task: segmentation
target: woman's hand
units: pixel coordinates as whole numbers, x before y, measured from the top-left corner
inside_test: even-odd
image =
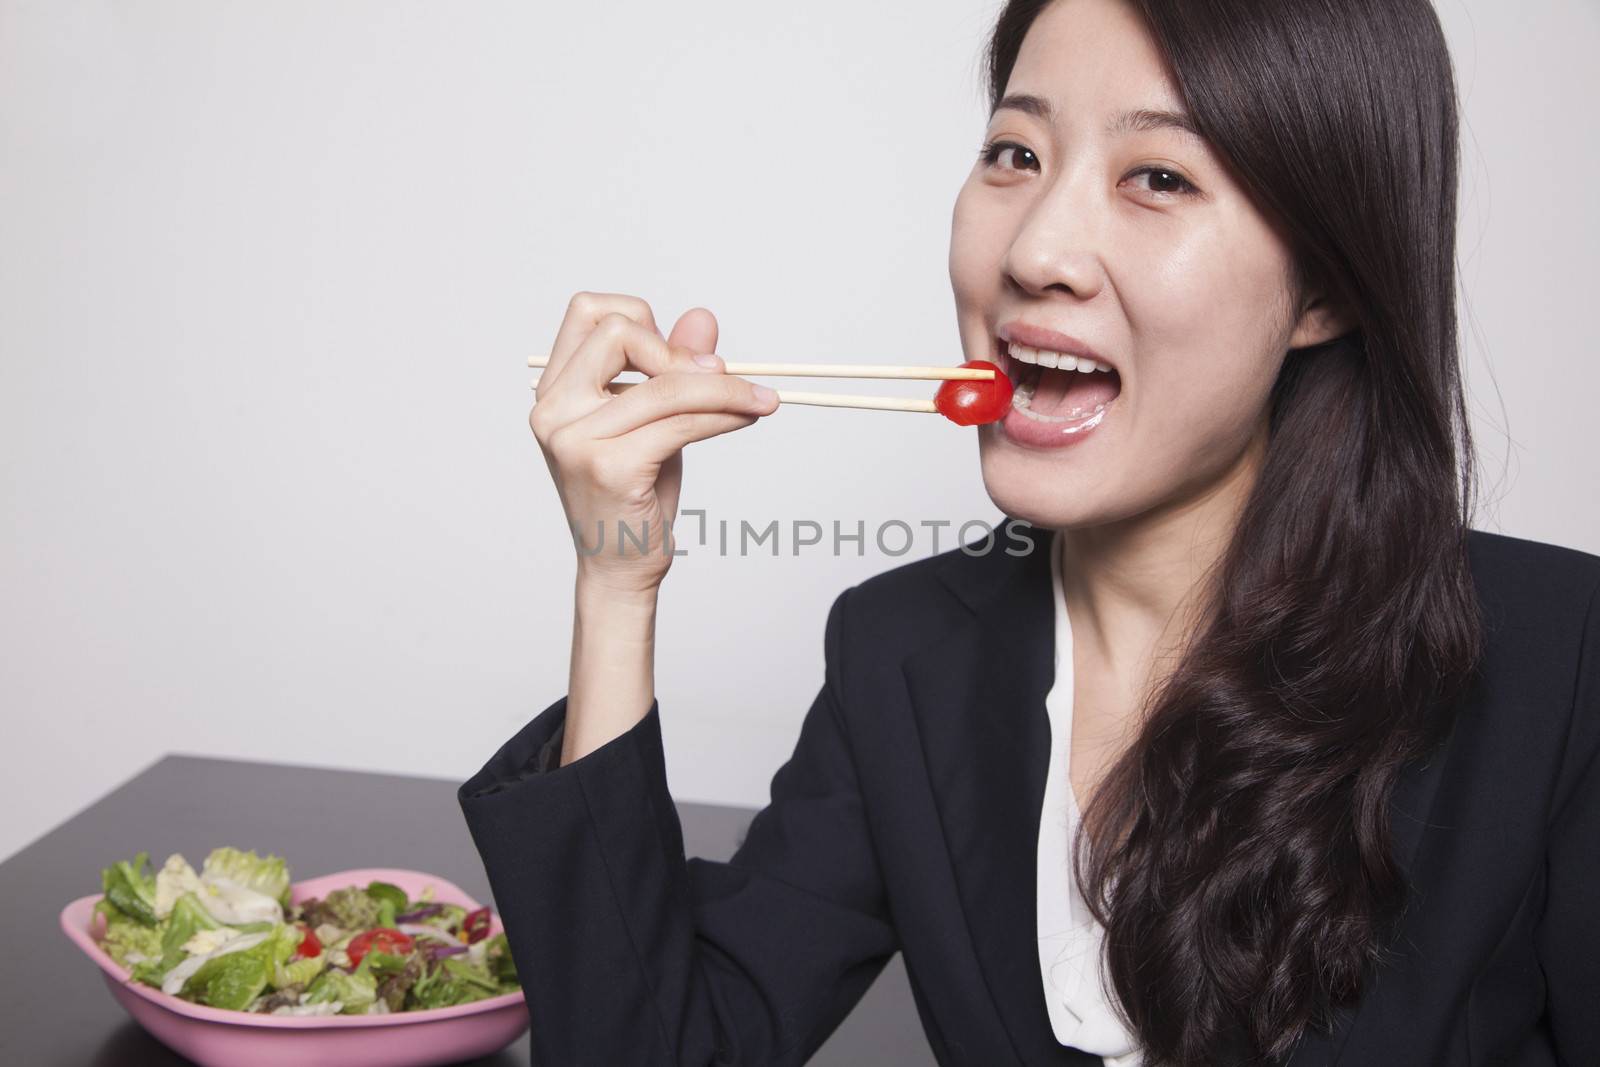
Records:
[[[776,393],[722,372],[723,362],[711,352],[717,341],[717,320],[704,308],[691,309],[678,319],[669,338],[662,338],[647,302],[629,295],[579,292],[572,299],[537,387],[529,422],[555,482],[574,538],[581,584],[626,595],[654,593],[673,560],[668,530],[678,511],[683,445],[747,426],[777,408]],[[614,395],[606,386],[626,368],[643,372],[648,380]]]

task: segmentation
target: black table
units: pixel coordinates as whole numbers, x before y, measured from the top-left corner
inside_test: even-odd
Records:
[[[144,849],[156,868],[174,851],[198,865],[211,848],[226,845],[284,855],[296,879],[352,868],[391,866],[423,870],[449,879],[480,900],[490,901],[488,883],[456,802],[456,781],[169,755],[0,865],[0,901],[8,964],[0,969],[0,1064],[19,1067],[136,1067],[187,1064],[131,1021],[104,986],[100,971],[61,932],[57,916],[67,902],[100,889],[99,869]],[[913,1067],[935,1063],[918,1020],[899,955],[811,1063],[839,1067],[867,1064]],[[732,854],[754,810],[715,805],[679,803],[687,854],[722,860]],[[474,1061],[474,1067],[524,1067],[530,1061],[527,1035],[496,1056]]]

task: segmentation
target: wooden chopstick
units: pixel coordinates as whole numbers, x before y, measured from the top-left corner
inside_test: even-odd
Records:
[[[932,380],[992,380],[996,371],[991,369],[936,366],[837,364],[725,362],[725,373],[738,375],[894,379]],[[549,356],[533,356],[528,359],[528,367],[543,368],[548,365]]]
[[[725,362],[725,373],[737,375],[800,377],[814,376],[825,377],[930,380],[992,380],[997,371],[979,368],[889,365]],[[934,402],[927,399],[777,390],[778,400],[783,404],[937,413]],[[528,359],[529,367],[544,368],[548,363],[548,356],[533,356]],[[614,392],[643,383],[612,381],[608,387]],[[536,387],[538,378],[531,383]]]
[[[938,413],[933,400],[880,396],[837,394],[786,390],[776,390],[780,404],[798,404],[811,406],[842,407],[897,411]],[[608,384],[608,390],[614,394],[645,383],[614,381]],[[530,384],[537,388],[539,379],[535,377]]]

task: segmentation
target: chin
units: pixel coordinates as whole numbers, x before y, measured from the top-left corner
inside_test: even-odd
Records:
[[[1029,455],[1008,449],[1004,444],[984,442],[980,449],[982,474],[986,491],[994,505],[1007,516],[1027,522],[1036,527],[1052,529],[1088,528],[1120,520],[1140,510],[1127,499],[1106,499],[1107,488],[1118,484],[1116,478],[1094,477],[1085,485],[1081,473],[1066,470],[1046,459],[1039,461]]]
[[[984,471],[985,488],[993,504],[1006,515],[1040,528],[1057,529],[1097,524],[1103,520],[1099,508],[1089,501],[1053,499],[1050,490],[1040,486],[1038,480],[1006,463],[1007,470],[991,472],[987,465]]]

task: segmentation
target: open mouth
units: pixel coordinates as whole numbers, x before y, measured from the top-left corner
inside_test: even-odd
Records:
[[[1038,421],[1064,423],[1096,415],[1114,401],[1121,391],[1121,378],[1116,370],[1096,361],[1013,345],[998,336],[995,340],[997,362],[1011,381],[1013,388],[1013,408]]]

